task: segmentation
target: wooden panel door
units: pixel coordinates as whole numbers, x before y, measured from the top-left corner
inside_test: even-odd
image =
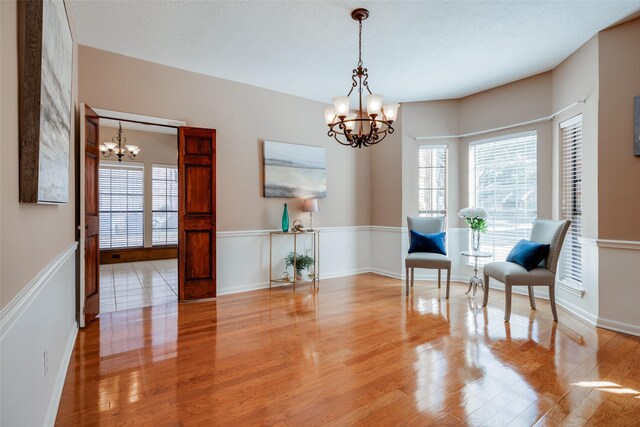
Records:
[[[216,145],[216,131],[211,129],[179,127],[179,148],[178,171],[180,184],[179,195],[178,229],[179,235],[178,268],[179,282],[179,301],[216,298]]]
[[[84,118],[84,192],[85,199],[84,210],[85,231],[84,236],[84,270],[85,274],[84,287],[84,305],[83,316],[85,325],[92,321],[99,313],[99,285],[100,263],[99,240],[99,188],[98,184],[99,174],[99,158],[100,154],[99,145],[99,119],[97,114],[89,107],[85,105]]]

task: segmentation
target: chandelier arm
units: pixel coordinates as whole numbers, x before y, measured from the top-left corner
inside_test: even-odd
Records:
[[[363,70],[364,81],[363,79],[362,85],[366,88],[370,95],[372,92],[369,87],[368,82],[368,70],[369,69],[365,68]]]

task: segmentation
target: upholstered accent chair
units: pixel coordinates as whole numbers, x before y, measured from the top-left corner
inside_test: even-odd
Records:
[[[534,286],[548,286],[550,303],[554,320],[558,321],[555,300],[555,281],[558,261],[564,240],[571,223],[569,220],[561,221],[556,221],[541,219],[534,219],[530,240],[535,243],[550,244],[549,255],[541,262],[539,266],[529,271],[518,264],[510,262],[495,262],[484,265],[484,281],[485,285],[483,306],[487,306],[489,291],[489,278],[493,278],[505,284],[505,314],[504,319],[507,323],[510,319],[512,294],[512,286],[527,286],[531,308],[535,310]]]
[[[447,270],[446,298],[449,299],[450,286],[451,260],[445,255],[437,253],[414,252],[407,255],[405,260],[406,278],[406,295],[409,295],[409,288],[414,286],[414,268],[431,269],[438,269],[438,288],[441,288],[441,270]],[[439,233],[444,231],[445,217],[432,217],[428,218],[418,217],[407,217],[409,240],[411,243],[411,230],[425,234]]]

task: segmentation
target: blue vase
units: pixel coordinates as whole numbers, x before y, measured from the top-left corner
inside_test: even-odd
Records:
[[[282,230],[283,232],[287,232],[289,229],[289,216],[286,202],[284,205],[284,209],[282,217]]]

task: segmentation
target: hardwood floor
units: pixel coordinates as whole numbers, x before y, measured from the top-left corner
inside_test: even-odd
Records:
[[[466,286],[453,283],[449,302],[433,283],[417,282],[410,296],[405,298],[401,281],[370,274],[323,280],[317,294],[304,286],[295,293],[289,288],[277,288],[218,297],[218,301],[188,304],[172,304],[108,313],[79,333],[60,404],[56,425],[149,425],[153,426],[248,425],[493,425],[640,425],[640,339],[593,327],[559,308],[559,324],[552,321],[549,303],[538,299],[538,311],[530,310],[527,296],[514,295],[511,323],[503,322],[504,293],[492,291],[487,309],[481,308],[481,291],[476,304],[464,293]]]

